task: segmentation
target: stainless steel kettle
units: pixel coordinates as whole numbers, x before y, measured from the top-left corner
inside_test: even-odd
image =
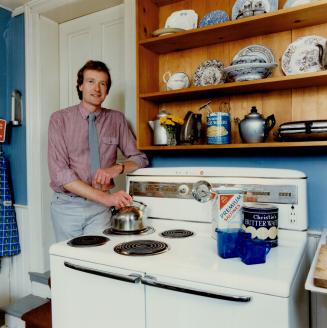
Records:
[[[236,120],[238,123],[241,140],[245,143],[259,143],[265,141],[270,131],[275,125],[276,122],[273,114],[265,118],[259,113],[257,111],[256,107],[252,105],[251,112],[245,116],[243,120],[236,118]]]
[[[148,121],[149,126],[150,126],[153,131],[153,144],[156,145],[167,145],[168,138],[167,133],[167,131],[164,126],[160,124],[160,118],[171,114],[164,110],[160,110],[157,115],[156,120],[152,121]]]
[[[141,202],[133,200],[133,206],[127,206],[122,208],[118,210],[114,208],[111,208],[112,213],[111,222],[111,228],[114,230],[124,232],[135,232],[143,230],[148,227],[146,208],[147,210],[147,205]]]

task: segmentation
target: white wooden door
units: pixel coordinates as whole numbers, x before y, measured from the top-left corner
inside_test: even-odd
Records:
[[[122,4],[114,7],[89,15],[60,24],[59,30],[60,36],[60,104],[61,108],[75,104],[79,102],[76,89],[76,79],[78,70],[84,65],[87,60],[100,60],[106,63],[110,70],[112,81],[112,86],[109,94],[103,106],[119,110],[124,111],[124,26],[123,21],[124,9]]]
[[[108,9],[60,24],[59,28],[60,58],[60,107],[63,108],[79,103],[76,87],[77,71],[85,64],[87,60],[100,60],[107,64],[110,71],[112,81],[112,85],[108,96],[103,105],[105,107],[118,110],[125,112],[125,97],[124,32],[124,5],[119,5]],[[124,177],[120,176],[115,179],[116,190],[125,189]]]

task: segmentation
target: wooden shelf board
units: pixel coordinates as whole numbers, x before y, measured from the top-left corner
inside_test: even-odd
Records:
[[[296,142],[271,142],[248,144],[234,144],[212,145],[205,144],[197,145],[188,145],[166,146],[141,146],[137,148],[143,151],[152,151],[163,150],[167,151],[188,150],[202,150],[225,149],[230,149],[253,148],[278,148],[289,147],[287,148],[293,147],[297,148],[302,147],[311,147],[313,146],[318,147],[327,146],[327,141],[298,141]]]
[[[217,25],[200,28],[166,36],[156,37],[141,41],[139,45],[159,54],[169,53],[169,52],[193,48],[230,41],[289,30],[308,26],[321,24],[326,22],[327,0],[322,0],[308,4],[287,9],[281,9],[275,12],[265,14],[227,22]],[[162,1],[157,3],[170,3],[173,1]]]
[[[327,85],[327,71],[322,71],[318,72],[283,76],[250,81],[236,82],[200,87],[192,87],[184,89],[168,91],[139,94],[141,99],[157,102],[181,101],[187,99],[187,100],[194,99],[240,94],[267,91],[273,91],[287,89],[292,89],[315,86]]]

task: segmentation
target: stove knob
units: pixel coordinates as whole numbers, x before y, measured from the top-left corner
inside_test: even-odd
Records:
[[[189,187],[185,184],[183,184],[178,187],[178,192],[180,196],[186,196],[189,192]]]

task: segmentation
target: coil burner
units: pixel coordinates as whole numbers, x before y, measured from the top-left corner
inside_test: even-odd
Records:
[[[144,235],[151,234],[155,232],[155,228],[149,226],[144,229],[137,231],[120,231],[116,230],[111,227],[104,230],[103,233],[103,234],[108,235]]]
[[[86,247],[99,246],[104,244],[110,240],[109,238],[103,236],[93,235],[84,235],[86,236],[82,236],[74,238],[67,242],[67,243],[69,246],[78,247]]]
[[[182,229],[175,229],[171,230],[163,231],[164,232],[160,233],[160,236],[167,238],[186,238],[194,235],[195,234],[191,231]]]
[[[133,240],[135,241],[126,242],[119,244],[114,247],[114,251],[117,253],[122,255],[135,256],[156,255],[164,252],[168,250],[169,249],[168,244],[159,241],[153,240]]]

